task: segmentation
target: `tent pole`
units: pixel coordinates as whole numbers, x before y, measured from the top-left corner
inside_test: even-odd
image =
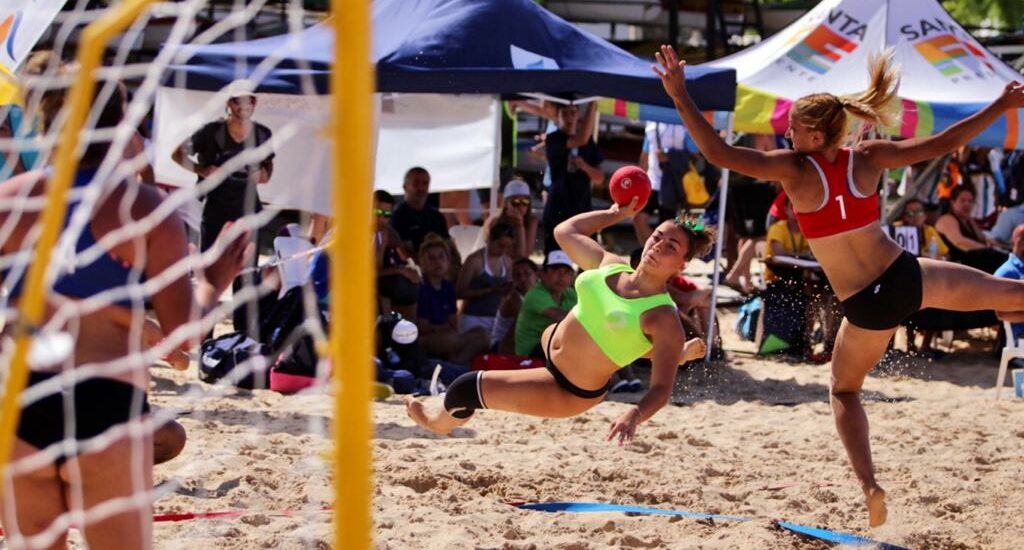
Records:
[[[498,151],[495,157],[495,165],[492,179],[489,205],[490,209],[490,215],[495,216],[498,212],[498,195],[501,184],[501,174],[500,170],[502,155],[502,133],[503,103],[500,96],[495,96],[495,142],[497,145]]]
[[[715,326],[720,269],[725,229],[726,209],[728,194],[728,180],[731,171],[727,168],[723,168],[719,182],[718,233],[715,245],[715,257],[712,276],[712,286],[709,322],[707,334],[705,362],[711,362],[712,347],[715,337]],[[733,140],[734,113],[730,111],[727,122],[726,142],[731,144]]]

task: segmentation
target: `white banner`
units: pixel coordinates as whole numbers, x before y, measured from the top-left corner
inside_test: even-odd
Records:
[[[409,167],[422,166],[432,173],[431,191],[490,187],[497,178],[497,161],[500,125],[498,100],[488,96],[453,96],[409,94],[380,99],[379,131],[376,164],[376,188],[402,194],[402,178]],[[274,172],[268,184],[259,186],[260,197],[265,202],[277,206],[327,214],[331,214],[330,173],[330,136],[327,132],[328,96],[305,96],[260,93],[254,119],[273,131]],[[194,186],[197,177],[173,162],[170,157],[176,147],[206,123],[225,116],[225,104],[214,93],[173,88],[160,88],[157,95],[154,132],[153,163],[158,183],[179,186]]]
[[[375,188],[403,194],[402,185],[405,172],[411,167],[421,166],[431,174],[431,191],[460,190],[491,187],[498,179],[498,157],[500,153],[500,102],[492,96],[424,94],[386,95],[381,102],[381,115],[378,120],[379,132],[375,178]]]
[[[327,97],[269,94],[259,94],[253,120],[273,130],[272,147],[275,153],[273,174],[269,183],[259,186],[259,195],[264,202],[283,207],[325,213],[329,213],[330,203],[330,167],[328,160],[330,143],[325,133]],[[153,154],[153,164],[157,181],[162,184],[178,186],[193,186],[197,176],[174,163],[170,156],[176,148],[206,123],[226,117],[226,104],[216,93],[163,87],[158,90],[156,101]]]
[[[17,69],[52,22],[67,0],[3,0],[0,4],[0,65],[12,72]]]

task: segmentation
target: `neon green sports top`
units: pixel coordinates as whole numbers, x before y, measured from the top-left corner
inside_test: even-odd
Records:
[[[640,318],[643,313],[656,307],[668,305],[674,308],[675,304],[667,292],[639,298],[631,299],[620,297],[608,286],[607,279],[612,275],[625,272],[632,273],[633,269],[628,264],[612,264],[586,271],[577,277],[575,284],[578,300],[572,311],[594,341],[609,358],[620,367],[625,367],[651,350],[653,345],[641,328]]]

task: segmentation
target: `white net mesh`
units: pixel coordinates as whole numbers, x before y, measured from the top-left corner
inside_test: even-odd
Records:
[[[14,178],[0,186],[0,261],[5,289],[0,301],[5,329],[1,374],[9,376],[14,333],[21,327],[17,309],[29,264],[36,260],[41,214],[49,202],[43,182],[51,178],[55,147],[68,117],[67,87],[79,79],[95,78],[97,88],[81,138],[80,165],[69,194],[68,211],[57,245],[49,256],[47,310],[44,323],[34,331],[29,385],[22,394],[18,436],[4,482],[2,529],[10,548],[48,548],[69,534],[71,547],[111,548],[154,547],[281,548],[326,547],[331,534],[328,419],[331,405],[325,383],[328,369],[310,352],[325,343],[322,304],[309,284],[287,293],[321,252],[311,240],[281,256],[270,243],[276,238],[305,239],[305,232],[277,233],[287,220],[308,224],[311,213],[326,214],[326,145],[293,159],[291,142],[302,137],[325,142],[326,103],[312,70],[291,70],[287,84],[265,94],[306,28],[324,15],[305,10],[302,2],[182,2],[154,4],[108,46],[104,67],[94,75],[81,74],[71,62],[84,25],[105,13],[103,3],[72,0],[41,35],[36,54],[0,84],[18,89],[0,110],[5,129],[0,137],[0,179]],[[243,42],[270,35],[284,35],[280,46],[261,58],[223,57],[231,63],[217,68],[225,86],[191,65],[183,47]],[[198,354],[198,341],[251,327],[257,330],[247,354]],[[257,386],[270,384],[269,365],[289,363],[280,384],[297,395],[234,388],[254,376]],[[227,265],[243,249],[248,230],[257,253],[231,288]],[[196,379],[204,359],[211,378],[232,360],[238,364],[216,385]],[[107,128],[111,103],[122,104],[121,123]],[[232,197],[250,200],[242,209],[221,209]],[[243,94],[225,84],[240,78],[252,86]],[[93,160],[84,147],[91,143],[109,151]],[[220,346],[229,351],[242,349],[239,339]],[[255,320],[239,327],[238,310]],[[185,443],[178,456],[152,468],[151,463],[173,455]]]

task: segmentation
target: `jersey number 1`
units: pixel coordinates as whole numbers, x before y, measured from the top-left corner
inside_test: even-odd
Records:
[[[843,195],[839,195],[834,198],[839,203],[841,218],[842,220],[846,220],[847,216],[845,208],[844,198]]]

